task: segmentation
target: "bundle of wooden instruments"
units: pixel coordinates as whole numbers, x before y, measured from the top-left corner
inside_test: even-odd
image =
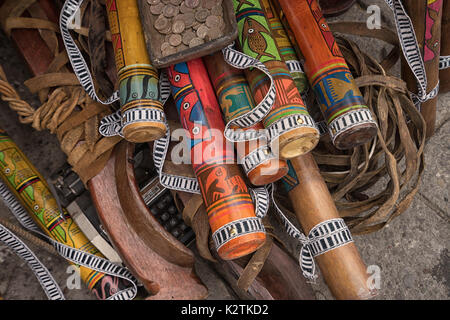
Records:
[[[424,140],[433,134],[436,111],[436,94],[449,89],[450,42],[440,38],[450,27],[448,1],[405,0],[387,1],[400,23],[397,32],[379,32],[357,23],[346,25],[360,36],[372,35],[395,46],[381,64],[363,54],[356,46],[331,31],[345,32],[345,24],[328,24],[324,15],[336,15],[350,7],[356,1],[280,0],[6,0],[0,1],[0,20],[3,29],[17,47],[34,76],[24,84],[39,96],[42,106],[36,110],[20,98],[0,68],[0,94],[25,124],[55,133],[67,158],[67,164],[46,181],[6,132],[0,129],[0,196],[24,228],[53,245],[60,255],[79,267],[81,279],[99,299],[207,299],[209,290],[193,270],[196,258],[209,261],[242,299],[315,299],[309,282],[321,275],[336,299],[368,299],[378,295],[351,235],[376,231],[408,208],[414,196],[423,167]],[[12,231],[0,224],[0,240],[11,246],[34,270],[50,300],[65,298],[49,272]],[[385,175],[392,180],[382,193],[370,199],[364,192]],[[403,48],[402,81],[385,72],[397,62]],[[413,188],[405,189],[414,174],[418,176]],[[401,171],[397,164],[405,158],[406,169]],[[402,23],[409,15],[410,25]]]

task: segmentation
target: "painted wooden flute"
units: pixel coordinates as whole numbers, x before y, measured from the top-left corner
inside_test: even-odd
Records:
[[[124,138],[131,142],[140,143],[152,141],[163,137],[166,132],[165,118],[159,92],[158,83],[159,78],[157,70],[151,64],[146,46],[138,8],[137,0],[106,0],[109,23],[111,32],[116,64],[118,75],[123,134]]]
[[[330,135],[334,145],[339,149],[349,149],[368,142],[377,135],[377,125],[371,112],[368,108],[360,91],[356,85],[346,62],[328,25],[316,0],[279,0],[279,15],[284,14],[295,37],[298,45],[305,59],[304,68],[310,83],[314,91],[324,117],[327,123]]]
[[[49,237],[58,242],[73,248],[104,258],[95,246],[87,239],[78,226],[65,209],[63,209],[64,217],[61,217],[57,202],[50,190],[46,181],[10,137],[4,131],[0,129],[0,177],[26,210],[41,230],[45,232]],[[126,288],[126,282],[117,277],[114,277],[80,265],[79,271],[81,279],[87,286],[89,290],[95,294],[98,299],[106,299],[118,292]]]
[[[267,18],[274,39],[283,60],[287,65],[298,90],[302,97],[306,94],[309,88],[308,79],[302,69],[300,60],[304,57],[299,57],[284,28],[270,0],[261,0],[261,4]]]
[[[312,155],[308,154],[292,159],[288,162],[290,169],[288,174],[282,180],[290,198],[296,214],[304,232],[312,242],[307,246],[312,256],[306,257],[307,260],[314,258],[320,268],[322,274],[332,294],[338,299],[369,299],[378,293],[374,288],[370,288],[369,275],[354,243],[351,239],[351,234],[340,217],[337,209]]]
[[[405,0],[403,2],[405,9],[411,20],[414,27],[414,31],[421,51],[422,57],[417,57],[422,59],[425,67],[425,71],[427,79],[427,86],[426,91],[429,92],[437,86],[439,79],[439,64],[441,44],[441,29],[443,0]],[[437,96],[436,97],[420,104],[420,111],[426,122],[426,138],[431,137],[435,131]],[[416,93],[418,88],[417,81],[412,72],[405,59],[402,59],[402,78],[406,81],[408,88],[411,92]],[[448,37],[448,33],[443,35]]]
[[[233,0],[238,27],[238,41],[243,53],[263,63],[269,71],[275,84],[276,90],[275,102],[272,109],[262,121],[265,128],[274,133],[273,143],[279,146],[279,155],[283,158],[289,159],[310,151],[317,145],[319,138],[319,132],[313,120],[309,114],[286,64],[282,59],[272,34],[266,17],[259,0],[244,1],[240,0]],[[270,87],[270,79],[263,73],[257,70],[246,70],[247,79],[250,85],[255,102],[260,103],[264,98]]]
[[[444,1],[443,8],[442,24],[441,35],[441,56],[446,57],[450,57],[450,39],[448,35],[450,34],[450,1]],[[440,93],[446,93],[450,91],[450,61],[445,69],[441,69],[439,73],[440,89]]]
[[[216,97],[202,59],[196,59],[188,62],[176,64],[167,68],[172,94],[180,117],[180,121],[190,142],[192,166],[200,186],[201,192],[206,208],[217,251],[221,258],[225,260],[234,259],[248,254],[258,249],[265,242],[265,231],[261,221],[255,214],[255,208],[245,182],[238,166],[235,162],[232,143],[227,143],[223,133],[225,126]]]
[[[219,51],[214,54],[203,57],[203,58],[218,99],[221,109],[227,122],[250,111],[255,105],[244,72],[231,66],[224,61],[222,52]],[[265,139],[237,143],[237,154],[242,165],[251,183],[258,186],[268,184],[278,180],[287,173],[288,169],[286,162],[276,157],[271,151]],[[263,124],[258,124],[246,130],[264,130]]]

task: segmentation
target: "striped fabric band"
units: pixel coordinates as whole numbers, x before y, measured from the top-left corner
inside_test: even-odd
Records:
[[[317,278],[314,257],[347,244],[353,241],[351,234],[343,219],[339,218],[324,221],[313,227],[307,237],[288,219],[277,205],[273,197],[274,185],[267,185],[274,206],[282,221],[288,235],[298,240],[302,245],[299,258],[299,263],[304,276],[308,280],[313,281]]]
[[[25,261],[33,272],[40,283],[42,288],[49,300],[63,300],[65,299],[63,294],[55,279],[52,276],[48,270],[34,254],[29,247],[25,244],[7,228],[0,224],[0,241],[4,243],[11,249],[21,258]]]
[[[450,68],[450,56],[441,56],[440,58],[439,69],[442,70],[449,68]]]
[[[352,111],[346,113],[338,117],[331,122],[328,127],[331,139],[333,143],[338,136],[342,133],[351,128],[365,123],[374,123],[376,124],[369,109],[363,108],[365,109],[356,109]]]

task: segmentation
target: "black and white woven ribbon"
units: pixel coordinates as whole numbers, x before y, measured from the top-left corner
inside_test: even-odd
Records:
[[[34,254],[28,246],[24,243],[12,232],[4,226],[0,224],[0,241],[4,243],[11,249],[21,258],[26,262],[35,275],[49,300],[65,300],[64,296],[61,290],[56,281],[46,267],[42,263]]]
[[[68,54],[69,60],[80,83],[83,88],[92,99],[103,104],[110,104],[120,99],[118,91],[114,92],[113,95],[104,101],[97,96],[93,80],[87,64],[81,52],[75,43],[70,33],[69,29],[72,24],[72,22],[78,13],[79,14],[83,0],[66,0],[61,10],[59,23],[60,23],[61,36]]]
[[[46,238],[55,248],[58,253],[64,258],[71,262],[105,274],[121,278],[129,282],[131,286],[114,294],[107,299],[109,300],[131,300],[137,295],[137,281],[133,275],[125,268],[115,264],[106,259],[91,254],[65,245],[56,241],[39,231],[27,212],[16,198],[10,191],[4,183],[0,182],[0,198],[18,220],[20,224],[29,230],[38,234]],[[63,294],[59,294],[60,290],[56,282],[51,276],[46,268],[40,263],[31,250],[27,247],[16,237],[11,236],[11,232],[0,224],[0,240],[3,240],[7,245],[11,244],[10,248],[20,256],[28,263],[38,279],[47,295],[51,299],[64,299]]]
[[[314,281],[317,277],[316,272],[316,266],[314,260],[315,257],[329,251],[345,245],[353,241],[351,234],[343,219],[339,218],[323,221],[312,228],[307,236],[300,231],[284,214],[281,209],[277,206],[276,202],[273,197],[274,187],[273,185],[267,185],[274,206],[282,221],[288,235],[298,240],[302,245],[299,257],[299,263],[304,276],[306,278],[310,281]]]
[[[224,131],[224,135],[229,141],[238,142],[253,140],[267,137],[265,130],[245,130],[233,129],[230,127],[248,128],[260,122],[271,110],[276,98],[276,91],[274,81],[269,71],[263,63],[237,50],[233,49],[234,43],[233,43],[223,49],[222,50],[225,62],[238,69],[242,69],[255,68],[263,72],[270,80],[270,87],[263,100],[258,105],[248,112],[233,119],[227,123]]]
[[[399,39],[404,56],[408,64],[418,83],[418,94],[410,93],[415,104],[420,108],[420,104],[437,96],[439,89],[439,84],[429,92],[427,94],[427,79],[425,67],[412,22],[403,5],[401,0],[385,0],[392,10],[394,14],[395,22]]]
[[[439,67],[440,70],[444,70],[445,69],[450,68],[450,56],[440,56]]]

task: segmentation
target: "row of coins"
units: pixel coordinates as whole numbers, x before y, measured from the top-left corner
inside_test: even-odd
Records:
[[[189,48],[195,47],[204,43],[218,38],[222,36],[225,25],[223,15],[222,0],[147,0],[150,12],[157,17],[154,22],[153,27],[161,34],[165,36],[160,48],[162,57],[171,55]]]

